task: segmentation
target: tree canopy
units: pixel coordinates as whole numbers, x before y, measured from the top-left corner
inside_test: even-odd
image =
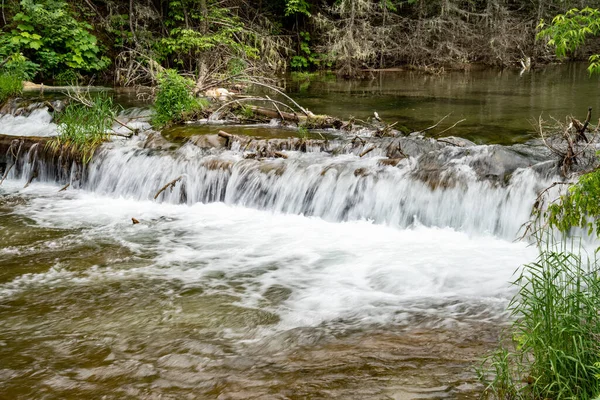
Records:
[[[156,83],[155,64],[199,77],[212,73],[234,74],[244,71],[267,74],[289,70],[306,71],[327,68],[349,76],[368,70],[410,65],[426,68],[448,66],[461,68],[473,63],[501,66],[516,65],[521,58],[548,59],[547,44],[535,40],[537,23],[546,18],[552,24],[542,26],[541,35],[556,47],[558,56],[572,54],[589,37],[598,33],[598,0],[585,1],[589,8],[570,10],[583,2],[574,0],[325,0],[97,0],[4,0],[2,8],[3,33],[0,39],[0,60],[11,60],[4,67],[17,67],[41,80],[66,80],[93,76],[122,85]],[[598,59],[595,55],[591,63],[595,69]]]

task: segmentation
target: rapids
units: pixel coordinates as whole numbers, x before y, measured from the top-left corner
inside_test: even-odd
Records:
[[[329,132],[333,138],[299,152],[283,139],[270,144],[285,157],[247,157],[263,145],[234,142],[227,147],[216,138],[200,135],[187,140],[169,141],[152,131],[146,121],[147,109],[127,109],[118,117],[141,130],[132,140],[118,138],[103,146],[86,168],[65,165],[43,153],[44,143],[29,144],[0,188],[0,397],[19,398],[297,398],[477,398],[480,388],[472,371],[475,360],[494,344],[507,319],[506,307],[515,290],[509,284],[518,266],[535,258],[536,249],[514,240],[530,212],[536,194],[553,180],[553,165],[536,145],[451,145],[424,138],[405,138],[400,144],[408,156],[391,165],[382,162],[391,143],[383,140],[377,149],[360,158],[365,146],[350,146],[341,133]],[[0,117],[0,133],[16,136],[51,136],[57,133],[48,111],[41,107]],[[0,168],[8,168],[14,157],[8,151],[0,157]],[[181,180],[154,199],[157,190],[181,175]],[[35,170],[35,180],[24,188]],[[269,127],[258,128],[267,136]],[[68,182],[69,190],[58,192]]]

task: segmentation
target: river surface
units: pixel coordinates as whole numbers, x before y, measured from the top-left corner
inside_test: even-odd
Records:
[[[331,398],[348,399],[477,399],[481,392],[474,370],[483,354],[495,347],[502,329],[509,321],[505,309],[515,290],[510,284],[519,265],[534,260],[537,250],[514,240],[539,190],[548,182],[527,168],[518,169],[504,185],[479,179],[472,171],[472,157],[493,157],[490,146],[476,146],[468,157],[458,158],[447,167],[463,184],[433,188],[409,175],[419,164],[413,161],[393,167],[379,167],[376,151],[364,159],[352,154],[288,153],[288,159],[257,161],[243,159],[241,149],[208,153],[178,140],[168,153],[142,147],[143,138],[112,143],[93,159],[86,182],[60,192],[65,183],[43,175],[26,188],[27,172],[12,171],[0,189],[0,399],[156,398],[167,399]],[[435,77],[410,74],[384,76],[369,82],[332,82],[317,80],[291,90],[314,112],[366,118],[376,109],[383,119],[421,128],[453,110],[452,118],[470,121],[452,133],[484,143],[522,142],[531,137],[526,120],[544,110],[561,117],[568,112],[584,112],[598,87],[578,65],[520,75],[516,72],[457,74]],[[0,120],[0,132],[12,134],[52,134],[56,128],[42,112],[19,119],[9,115]],[[154,200],[153,195],[160,187],[180,174],[186,183]],[[287,131],[255,126],[251,134],[285,138]],[[206,133],[215,127],[185,127],[185,134]],[[134,102],[121,92],[123,104]],[[137,109],[128,114],[146,115]]]

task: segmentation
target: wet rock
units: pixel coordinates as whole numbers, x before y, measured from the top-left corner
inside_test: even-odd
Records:
[[[161,150],[166,150],[172,148],[173,144],[167,140],[158,132],[150,132],[146,138],[142,147],[146,149]]]
[[[447,137],[443,137],[438,139],[438,143],[439,142],[450,145],[460,147],[468,147],[475,146],[477,145],[473,142],[467,139],[462,138],[453,136],[449,136]]]
[[[210,149],[214,148],[219,149],[224,148],[226,144],[226,139],[215,134],[213,135],[201,135],[193,136],[189,138],[188,142],[202,149]]]
[[[233,162],[229,160],[225,160],[217,158],[211,158],[201,164],[206,168],[210,170],[219,170],[230,171],[233,165]]]

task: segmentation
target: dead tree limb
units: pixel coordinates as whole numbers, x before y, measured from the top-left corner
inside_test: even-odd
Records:
[[[3,185],[2,184],[7,177],[12,168],[14,167],[18,160],[24,141],[22,140],[15,140],[11,143],[10,150],[14,160],[12,164],[8,167],[0,181],[0,185]],[[15,143],[19,143],[19,146],[16,154],[15,155],[13,146],[17,144]]]
[[[246,98],[236,99],[228,102],[224,104],[212,113],[211,116],[216,115],[224,109],[229,106],[233,104],[238,104],[243,101],[259,101],[270,102],[275,105],[276,104],[282,105],[282,106],[286,107],[294,112],[296,111],[290,106],[282,102],[281,102],[267,98],[261,97],[248,97]]]
[[[584,141],[589,143],[589,141],[586,135],[585,134],[586,129],[587,129],[590,122],[591,118],[592,107],[590,107],[589,106],[587,115],[583,125],[579,131],[578,129],[578,134],[576,138],[576,141]]]
[[[38,177],[38,172],[36,168],[32,173],[30,177],[24,187],[25,188],[26,188],[31,184],[34,179]]]
[[[532,207],[531,215],[534,216],[534,215],[539,216],[539,213],[542,209],[544,202],[544,196],[553,188],[560,185],[569,185],[573,182],[553,182],[552,184],[540,192],[537,197]],[[533,234],[539,231],[547,225],[547,222],[537,230],[533,231],[534,224],[538,221],[537,217],[527,222],[522,225],[520,229],[525,228],[523,234],[514,241],[519,241],[525,239],[529,234]]]
[[[442,131],[432,136],[437,137],[438,137],[442,135],[444,133],[452,129],[462,122],[466,121],[466,119],[463,119],[456,122],[456,123]]]
[[[157,199],[160,194],[170,187],[172,191],[175,187],[176,183],[182,180],[183,176],[179,176],[179,177],[171,181],[164,186],[155,194],[154,199],[155,200]]]
[[[452,114],[448,114],[441,119],[435,124],[431,126],[420,131],[416,131],[409,134],[411,135],[416,134],[422,134],[437,127],[437,126],[451,115]]]
[[[359,157],[362,157],[374,150],[376,147],[377,146],[372,146],[368,148],[363,151],[359,154]]]
[[[285,119],[278,106],[274,101],[273,104],[273,105],[276,109],[283,123],[284,121],[285,123]],[[266,98],[272,101],[269,96],[266,96]]]
[[[277,88],[273,86],[269,85],[253,80],[246,80],[247,82],[260,86],[270,89],[283,96],[287,99],[293,104],[304,114],[308,117],[310,118],[312,116],[310,112],[301,106],[289,96],[282,91]]]

